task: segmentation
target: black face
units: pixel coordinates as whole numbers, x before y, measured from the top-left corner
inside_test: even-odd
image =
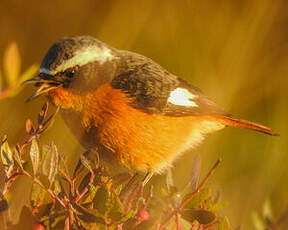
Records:
[[[73,79],[74,76],[76,71],[77,71],[77,68],[72,68],[70,69],[69,69],[64,72],[59,73],[54,75],[43,73],[39,73],[38,77],[41,79],[40,81],[35,83],[35,86],[37,87],[41,86],[46,81],[50,82],[48,83],[56,86],[61,84],[64,88],[68,88]]]
[[[58,83],[62,85],[64,89],[65,88],[69,88],[69,87],[72,82],[74,78],[76,73],[78,72],[79,68],[79,66],[74,66],[76,67],[72,67],[62,72],[57,73],[57,74],[52,75],[43,73],[40,73],[39,76],[41,79],[45,79],[55,81],[56,85]]]

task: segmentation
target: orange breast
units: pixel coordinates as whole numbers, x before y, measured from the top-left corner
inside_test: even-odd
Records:
[[[61,99],[63,92],[53,93],[52,100],[57,101],[61,107],[66,108],[64,111],[64,119],[83,145],[90,148],[96,147],[99,145],[103,146],[111,151],[114,160],[129,168],[136,169],[142,171],[151,171],[157,173],[161,172],[171,165],[176,158],[187,149],[193,147],[203,139],[203,135],[218,130],[225,126],[215,121],[210,121],[204,120],[199,117],[186,116],[184,117],[174,117],[151,114],[149,114],[134,108],[129,105],[130,100],[121,90],[113,89],[110,85],[106,84],[98,88],[96,92],[86,94],[82,96],[78,95],[70,95],[70,99],[78,103],[81,101],[81,105],[77,106],[78,110],[72,106],[70,100],[68,105],[60,104],[66,101]]]

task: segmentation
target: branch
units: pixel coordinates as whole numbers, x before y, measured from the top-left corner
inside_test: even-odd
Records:
[[[218,159],[211,169],[210,170],[206,176],[200,184],[191,194],[187,195],[185,199],[183,200],[178,209],[174,210],[169,214],[167,216],[164,220],[160,225],[159,229],[163,229],[161,228],[175,215],[187,205],[193,198],[203,187],[207,182],[209,179],[214,173],[216,169],[220,164],[221,163],[221,159]]]
[[[64,202],[59,198],[57,196],[51,189],[47,189],[38,178],[31,176],[27,171],[23,170],[22,172],[24,176],[25,175],[30,178],[34,180],[32,181],[35,182],[37,184],[44,190],[55,200],[59,202],[62,207],[66,208],[66,206]]]

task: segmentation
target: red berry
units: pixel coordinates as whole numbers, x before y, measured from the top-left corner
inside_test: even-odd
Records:
[[[45,230],[44,226],[41,224],[36,224],[33,229],[34,230]]]
[[[148,211],[147,212],[146,208],[143,208],[143,209],[139,211],[139,216],[142,221],[146,221],[150,219],[150,215]]]

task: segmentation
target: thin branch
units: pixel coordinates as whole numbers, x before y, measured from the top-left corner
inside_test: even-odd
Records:
[[[187,205],[193,198],[203,187],[207,182],[209,179],[214,173],[216,169],[220,164],[221,163],[221,159],[218,159],[211,169],[210,170],[206,176],[197,188],[191,194],[187,195],[185,199],[183,200],[178,209],[174,210],[169,214],[167,216],[162,222],[160,226],[160,229],[175,215]]]
[[[178,230],[182,230],[182,226],[181,226],[180,222],[179,218],[180,220],[179,215],[179,214],[178,212],[175,216],[176,228]]]
[[[34,180],[32,181],[35,182],[37,184],[44,190],[55,200],[59,202],[61,206],[66,207],[65,203],[59,198],[57,196],[51,189],[47,189],[38,178],[34,177],[27,172],[28,171],[23,170],[23,175],[25,175],[30,178]]]
[[[180,209],[183,209],[192,199],[204,186],[212,175],[215,173],[216,168],[220,165],[221,161],[221,159],[218,159],[211,169],[210,170],[206,176],[194,192],[188,195],[182,202],[180,206]]]
[[[95,176],[94,172],[93,174],[92,172],[90,178],[87,188],[86,186],[80,195],[78,189],[76,192],[77,196],[75,200],[76,204],[78,202],[86,195],[90,188],[93,184]]]

